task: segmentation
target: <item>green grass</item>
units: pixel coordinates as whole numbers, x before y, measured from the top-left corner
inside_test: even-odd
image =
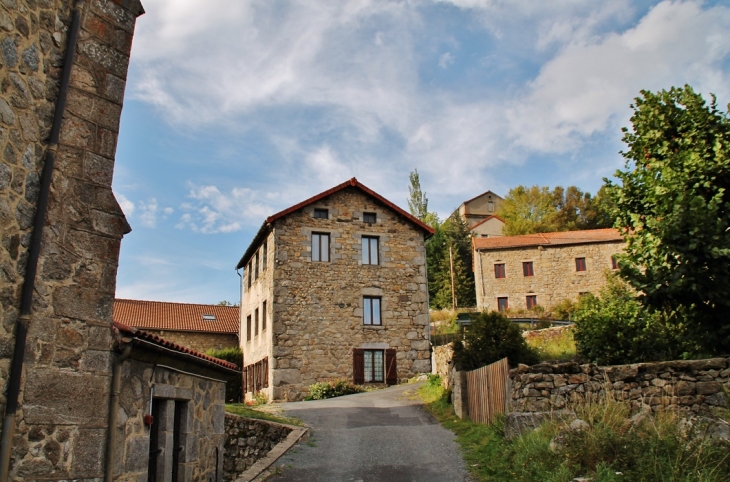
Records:
[[[678,417],[668,412],[634,428],[627,424],[628,406],[615,402],[590,404],[576,408],[576,414],[590,425],[589,431],[566,434],[567,449],[557,454],[549,449],[550,440],[565,427],[560,421],[549,421],[536,430],[508,442],[503,437],[504,418],[499,418],[489,426],[458,419],[448,401],[448,392],[435,383],[427,383],[418,390],[428,409],[444,427],[455,433],[457,442],[461,445],[465,462],[476,481],[529,481],[568,482],[579,476],[591,478],[595,482],[648,482],[652,481],[673,482],[717,482],[730,480],[730,447],[698,439],[684,437],[678,429]]]
[[[576,354],[576,347],[573,335],[574,327],[570,326],[556,329],[537,330],[529,331],[523,333],[528,344],[537,351],[538,355],[542,361],[568,361],[573,359]]]
[[[305,425],[301,421],[295,418],[287,417],[282,416],[275,412],[276,409],[269,405],[264,409],[261,407],[255,407],[249,406],[243,403],[236,403],[232,404],[226,404],[226,412],[243,417],[271,421],[284,424],[301,426]]]

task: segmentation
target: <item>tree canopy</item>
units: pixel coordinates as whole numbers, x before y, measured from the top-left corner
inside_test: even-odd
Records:
[[[689,86],[654,93],[643,90],[633,106],[632,129],[623,128],[623,140],[629,148],[621,153],[626,160],[625,170],[617,172],[618,184],[607,181],[608,190],[614,203],[618,226],[627,237],[626,255],[620,261],[620,273],[640,294],[643,305],[670,315],[680,310],[690,310],[699,335],[704,335],[704,345],[709,351],[720,352],[730,346],[730,196],[730,120],[727,113],[718,110],[714,95],[709,105]]]
[[[531,186],[533,187],[517,186],[509,191],[505,197],[497,214],[505,221],[504,235],[518,235],[545,232],[563,231],[609,227],[613,225],[614,220],[611,214],[611,202],[603,186],[595,197],[575,186],[565,188],[558,186],[551,191],[549,187]]]

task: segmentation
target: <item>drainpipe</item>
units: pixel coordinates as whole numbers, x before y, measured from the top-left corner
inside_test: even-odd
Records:
[[[41,184],[34,222],[21,298],[20,314],[16,328],[14,351],[8,381],[6,410],[0,447],[0,482],[8,482],[13,437],[15,432],[16,418],[27,335],[31,319],[31,311],[43,230],[47,211],[56,153],[60,136],[60,131],[67,100],[67,95],[81,21],[81,11],[84,4],[84,0],[76,0],[73,9],[72,23],[69,29],[67,47],[53,122],[46,152],[46,158],[41,178]]]
[[[104,478],[105,482],[112,482],[113,478],[114,458],[114,449],[116,446],[116,435],[117,417],[119,406],[119,397],[121,389],[121,369],[124,362],[130,356],[132,349],[131,343],[125,346],[123,352],[115,359],[112,374],[112,387],[109,407],[108,422],[108,428],[106,454],[105,473]]]

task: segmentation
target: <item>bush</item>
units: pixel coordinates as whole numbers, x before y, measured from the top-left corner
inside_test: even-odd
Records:
[[[552,308],[552,318],[558,320],[571,320],[572,315],[576,308],[576,304],[572,301],[568,299],[564,299]]]
[[[225,397],[227,403],[241,403],[243,394],[242,376],[239,374],[231,376],[227,379],[226,388],[226,393]],[[218,350],[214,349],[209,350],[205,353],[210,356],[224,360],[235,364],[241,369],[243,365],[243,354],[239,347],[232,347]]]
[[[364,392],[365,391],[361,386],[352,384],[351,382],[344,380],[337,380],[333,381],[326,381],[313,384],[309,386],[309,393],[305,400],[321,400],[346,395]]]
[[[532,364],[537,363],[538,357],[534,350],[528,346],[519,327],[499,312],[494,311],[489,313],[483,312],[474,317],[464,336],[465,342],[457,341],[454,345],[454,361],[459,370],[472,370],[495,362],[507,356],[510,365],[515,366],[519,363]]]
[[[662,313],[648,310],[638,301],[636,292],[626,283],[614,275],[607,275],[607,285],[601,291],[599,297],[589,294],[582,296],[573,315],[576,326],[574,336],[578,355],[589,361],[603,365],[632,363],[650,361],[670,360],[685,357],[697,350],[688,340],[686,328],[678,314],[671,319]]]

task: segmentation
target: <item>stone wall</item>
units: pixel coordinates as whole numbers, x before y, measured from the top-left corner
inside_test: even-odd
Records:
[[[225,428],[226,436],[223,480],[228,481],[234,480],[257,461],[267,455],[273,447],[286,438],[292,430],[291,427],[273,422],[246,418],[230,414],[225,414]]]
[[[649,409],[656,411],[661,408],[696,413],[709,413],[715,408],[727,406],[730,387],[730,358],[715,358],[695,361],[673,361],[602,367],[591,364],[579,365],[575,363],[524,365],[510,371],[511,387],[509,394],[510,411],[527,412],[537,412],[563,409],[574,403],[586,400],[597,400],[609,396],[616,400],[629,402],[634,411]]]
[[[175,331],[153,330],[145,328],[143,331],[157,335],[167,340],[195,350],[204,353],[212,349],[220,349],[236,347],[239,345],[238,338],[235,334],[217,333],[210,333]]]
[[[475,251],[474,258],[477,295],[477,305],[480,310],[498,310],[497,297],[507,297],[510,309],[526,309],[526,295],[537,295],[537,304],[548,309],[565,299],[576,300],[581,293],[588,292],[597,293],[605,284],[605,271],[612,268],[611,256],[622,251],[624,242],[603,242],[601,243],[531,247],[494,250]],[[506,278],[495,278],[494,264],[505,263]],[[524,276],[522,262],[533,262],[534,276]],[[576,271],[575,258],[582,257],[586,260],[586,271]]]
[[[452,369],[450,380],[452,384],[452,402],[455,413],[458,417],[464,419],[469,417],[468,396],[466,371],[457,371],[456,369]]]
[[[433,347],[433,368],[435,373],[441,377],[442,385],[447,388],[451,388],[451,373],[454,365],[452,361],[453,357],[453,342],[445,345]]]
[[[417,374],[431,371],[430,346],[427,332],[428,316],[424,233],[412,223],[355,187],[348,187],[275,221],[275,260],[273,296],[273,348],[271,366],[272,394],[274,399],[299,399],[305,395],[310,384],[322,379],[353,379],[353,348],[397,350],[397,377],[403,381]],[[312,232],[330,233],[331,262],[311,262],[311,236]],[[363,296],[382,296],[382,326],[367,326],[363,324]],[[362,264],[361,239],[364,235],[379,236],[379,265]],[[314,208],[328,208],[329,219],[313,218]],[[363,222],[363,211],[376,213],[377,222],[371,225]]]
[[[130,230],[110,188],[128,63],[136,17],[143,12],[138,0],[89,0],[84,5],[76,58],[61,133],[38,270],[22,380],[22,403],[17,413],[11,477],[15,481],[75,479],[101,477],[110,384],[112,310],[121,237]],[[36,202],[62,69],[72,4],[71,0],[5,0],[0,5],[0,255],[0,386],[6,387],[31,234]],[[4,390],[0,390],[0,414],[5,412]]]

